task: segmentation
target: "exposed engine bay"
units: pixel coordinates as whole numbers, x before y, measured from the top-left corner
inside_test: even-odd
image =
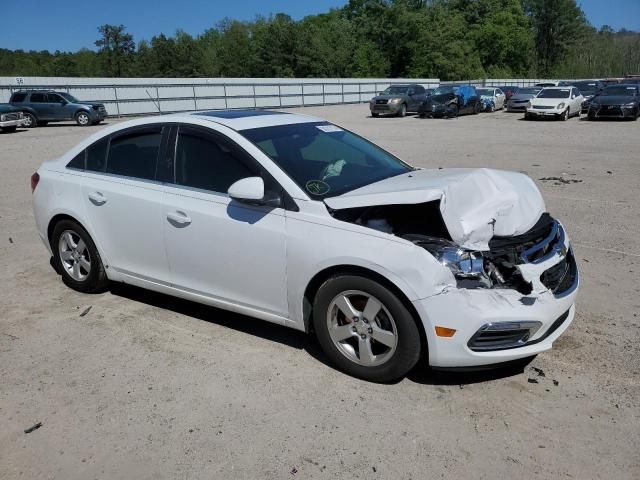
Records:
[[[562,231],[555,220],[547,213],[543,213],[535,225],[528,232],[518,235],[505,237],[495,236],[489,241],[489,249],[485,251],[477,251],[464,248],[453,241],[442,218],[439,200],[418,204],[385,205],[351,208],[331,211],[332,215],[337,219],[392,234],[409,241],[427,250],[441,263],[449,268],[453,273],[459,288],[501,288],[514,289],[525,295],[532,293],[532,283],[524,278],[518,266],[533,262],[545,256],[561,239]],[[554,291],[569,287],[572,280],[571,265],[575,265],[570,251],[566,259],[553,273],[550,269],[542,275],[541,282],[548,288]]]

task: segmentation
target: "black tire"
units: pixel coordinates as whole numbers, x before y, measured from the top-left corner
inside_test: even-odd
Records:
[[[491,113],[495,112],[496,110],[495,104],[493,103],[491,103],[489,109],[487,110]]]
[[[17,126],[11,126],[7,127],[4,127],[0,128],[3,132],[9,133],[13,133],[17,130]]]
[[[474,115],[476,115],[480,113],[482,109],[480,102],[476,102],[474,105],[473,112]]]
[[[420,115],[419,113],[419,118],[423,119],[426,118],[426,114],[422,113]]]
[[[418,327],[412,315],[399,298],[391,291],[370,278],[350,275],[334,276],[324,282],[317,292],[313,305],[313,323],[316,336],[322,348],[334,366],[344,372],[355,377],[374,382],[389,382],[404,377],[417,363],[421,354],[421,339]],[[329,308],[335,298],[344,292],[356,290],[376,298],[390,314],[395,323],[397,340],[395,350],[384,363],[372,366],[366,366],[356,363],[339,350],[330,335],[328,323]]]
[[[446,116],[450,118],[457,118],[459,114],[459,108],[457,104],[453,104],[448,107]]]
[[[372,117],[376,118],[379,117],[379,113],[372,112],[372,114],[371,112]]]
[[[43,127],[47,126],[49,122],[47,121],[38,121],[37,123],[38,127]]]
[[[563,113],[560,120],[565,121],[569,120],[570,116],[570,110],[568,107]]]
[[[407,112],[407,108],[406,104],[403,103],[400,108],[400,112],[399,110],[398,115],[400,117],[405,117]]]
[[[98,251],[92,239],[85,229],[76,222],[71,220],[66,219],[58,222],[54,228],[50,240],[54,261],[54,268],[61,274],[63,282],[69,287],[77,291],[85,293],[98,293],[107,289],[109,283],[104,266]],[[60,250],[59,246],[62,235],[70,231],[82,240],[86,246],[91,267],[86,278],[80,280],[74,279],[63,264],[60,254]]]
[[[27,112],[23,115],[26,121],[22,125],[26,128],[34,128],[38,126],[38,121],[36,117],[32,114]]]
[[[80,126],[87,126],[91,125],[91,121],[88,113],[84,111],[80,111],[78,112],[77,112],[74,118],[75,118],[76,123]]]

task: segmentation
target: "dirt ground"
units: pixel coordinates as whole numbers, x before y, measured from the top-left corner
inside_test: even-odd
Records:
[[[307,108],[299,111],[321,116],[370,138],[416,166],[502,167],[528,173],[541,186],[549,211],[563,221],[572,238],[582,275],[576,320],[550,351],[537,357],[524,369],[478,374],[436,374],[422,365],[402,381],[388,386],[355,380],[329,367],[314,340],[301,333],[249,318],[135,289],[114,286],[109,293],[84,296],[65,287],[54,272],[34,227],[28,178],[43,161],[59,155],[99,127],[80,128],[67,123],[0,136],[0,478],[93,479],[307,478],[420,479],[451,478],[640,479],[640,207],[640,122],[524,122],[519,114],[499,112],[450,120],[422,120],[414,117],[369,119],[366,105]],[[27,435],[24,430],[39,422],[43,425]]]

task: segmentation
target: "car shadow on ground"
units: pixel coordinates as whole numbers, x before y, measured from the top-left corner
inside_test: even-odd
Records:
[[[232,329],[236,331],[305,351],[316,360],[333,368],[331,363],[320,347],[314,336],[286,327],[232,312],[129,285],[114,283],[110,285],[109,292],[113,295],[151,306],[168,310],[180,314]],[[422,359],[407,376],[407,380],[424,385],[461,385],[479,383],[512,376],[523,373],[525,366],[530,360],[521,363],[485,371],[471,372],[438,371],[431,369]]]

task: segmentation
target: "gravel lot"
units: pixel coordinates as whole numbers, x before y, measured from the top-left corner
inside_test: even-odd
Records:
[[[369,119],[367,105],[306,108],[300,112],[319,115],[370,138],[416,166],[486,166],[527,172],[541,187],[550,212],[562,220],[573,240],[583,279],[575,322],[550,351],[536,358],[523,371],[503,370],[485,374],[435,374],[422,366],[396,385],[377,385],[356,380],[331,369],[314,341],[301,333],[234,314],[130,288],[116,287],[102,295],[83,295],[67,289],[53,271],[34,226],[28,178],[43,161],[59,155],[99,127],[80,128],[67,123],[0,136],[0,419],[0,478],[112,479],[183,478],[390,478],[577,478],[640,479],[640,207],[640,122],[522,122],[521,115],[499,112],[450,120],[421,120],[415,117]],[[43,426],[27,435],[23,431],[39,421]]]

